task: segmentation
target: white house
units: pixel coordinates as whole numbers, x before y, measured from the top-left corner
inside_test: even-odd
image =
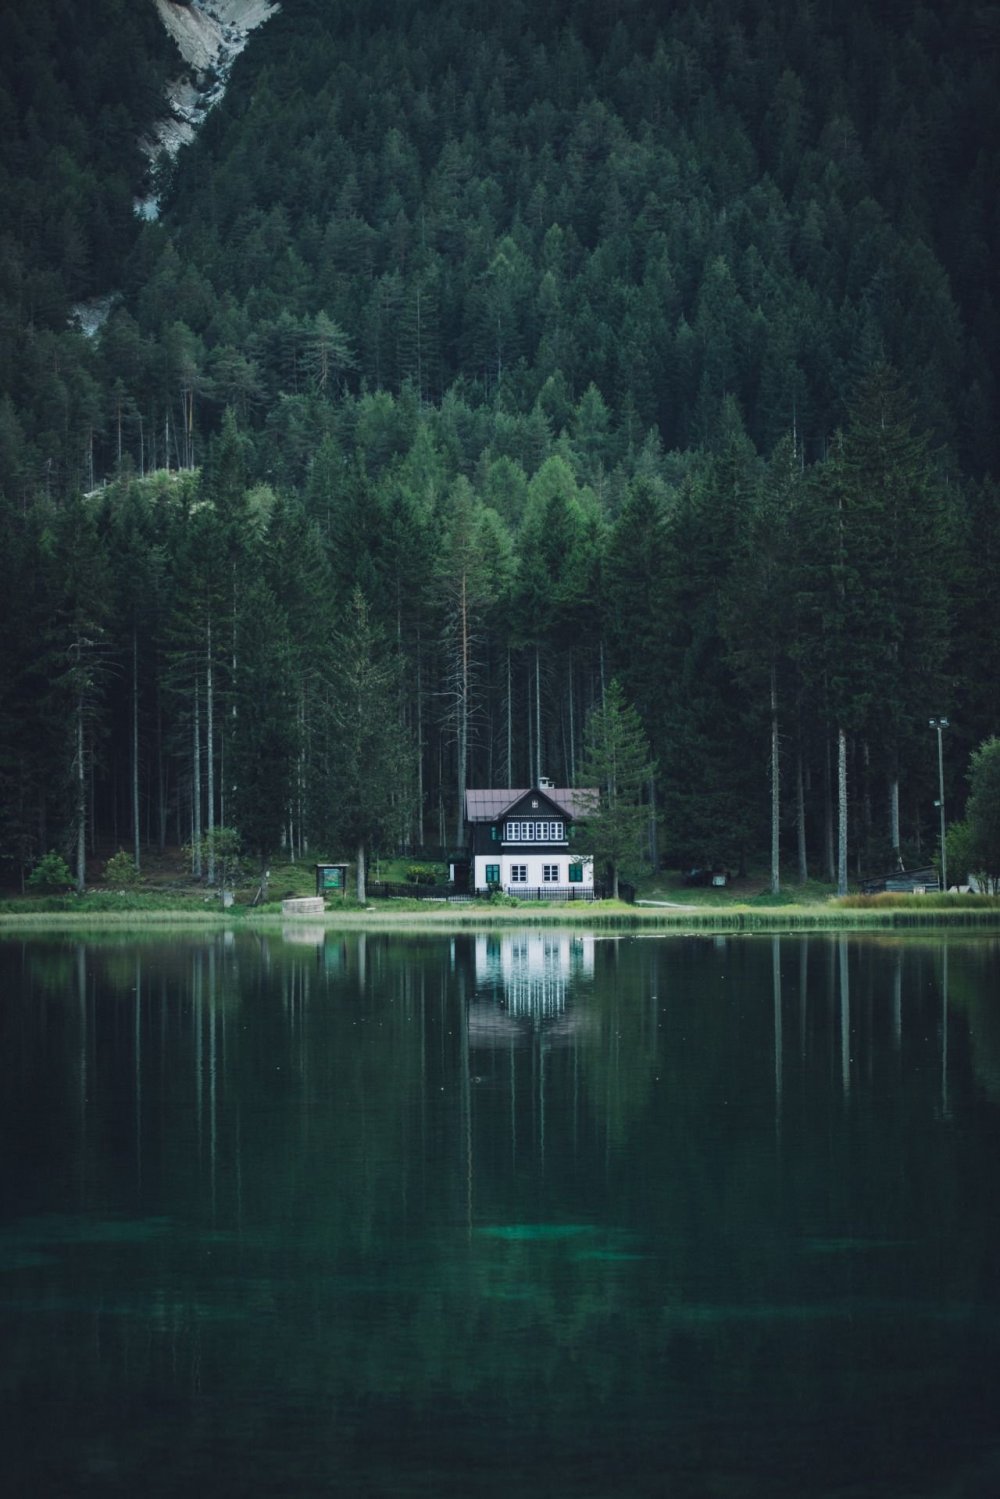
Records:
[[[546,897],[591,899],[594,895],[593,858],[570,848],[570,834],[573,821],[584,816],[597,799],[595,790],[558,788],[544,777],[536,787],[483,789],[466,791],[465,817],[468,833],[471,889],[483,892],[496,887],[507,893]]]

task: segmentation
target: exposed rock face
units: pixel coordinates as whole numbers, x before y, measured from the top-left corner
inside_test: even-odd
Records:
[[[185,61],[199,74],[232,62],[245,45],[249,34],[272,14],[277,7],[266,0],[191,0],[187,5],[172,0],[154,0],[163,23],[174,38]]]
[[[118,299],[118,293],[107,293],[76,304],[72,307],[70,322],[76,325],[86,337],[93,338],[102,328]]]
[[[210,109],[223,95],[233,62],[244,48],[252,31],[266,21],[279,7],[268,0],[154,0],[164,25],[174,39],[189,71],[171,83],[166,97],[169,113],[142,143],[151,164],[165,151],[172,157],[181,146],[190,142]],[[155,218],[159,209],[155,196],[137,200],[135,209],[142,217]]]

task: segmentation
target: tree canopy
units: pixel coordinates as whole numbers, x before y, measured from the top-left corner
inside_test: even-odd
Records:
[[[795,853],[798,873],[833,874],[838,773],[849,802],[842,852],[854,872],[920,853],[934,829],[935,776],[921,727],[929,712],[949,712],[963,755],[1000,730],[1000,688],[989,666],[1000,538],[996,183],[1000,134],[996,18],[972,0],[820,7],[750,0],[659,7],[560,0],[495,7],[388,0],[374,9],[290,0],[256,33],[196,139],[153,173],[140,150],[178,61],[150,6],[15,0],[0,61],[0,503],[5,539],[0,581],[18,622],[0,643],[0,832],[9,882],[55,846],[77,868],[120,847],[201,846],[207,831],[236,822],[255,853],[351,845],[356,824],[331,814],[330,696],[360,589],[375,657],[396,672],[378,703],[387,741],[409,743],[403,821],[377,836],[447,850],[467,785],[580,784],[586,721],[617,678],[646,735],[670,860],[732,864]],[[965,789],[953,758],[946,802],[961,813]],[[132,211],[155,184],[159,218]]]

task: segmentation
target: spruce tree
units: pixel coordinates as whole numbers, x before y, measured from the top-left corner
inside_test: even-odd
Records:
[[[238,667],[229,747],[230,820],[238,829],[245,849],[258,857],[262,869],[280,842],[293,792],[299,733],[293,656],[285,613],[263,581],[254,578],[240,597],[236,636]]]
[[[970,853],[976,871],[982,873],[994,891],[1000,888],[1000,738],[994,737],[984,742],[972,755],[970,767],[970,793],[966,809],[966,821],[970,842]]]
[[[394,845],[409,818],[413,784],[412,742],[399,720],[400,658],[389,647],[360,589],[355,587],[347,606],[343,625],[335,634],[334,662],[329,685],[329,795],[331,835],[355,850],[357,899],[363,904],[366,899],[366,867],[369,850],[387,842]]]
[[[587,719],[584,740],[584,751],[578,771],[579,782],[588,793],[586,811],[575,826],[575,845],[592,853],[597,864],[607,867],[613,897],[618,898],[620,874],[639,868],[648,812],[643,799],[654,769],[644,731],[636,710],[626,700],[618,679],[611,679],[602,702],[595,705]]]

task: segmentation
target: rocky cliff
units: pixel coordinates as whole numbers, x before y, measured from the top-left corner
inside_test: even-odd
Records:
[[[246,45],[251,33],[279,8],[267,0],[182,0],[153,0],[164,25],[173,38],[186,67],[170,84],[167,96],[168,113],[143,144],[151,163],[164,151],[171,155],[191,140],[210,109],[223,95],[233,62]],[[145,217],[156,217],[157,207],[156,197],[150,196],[137,201],[136,210]]]

